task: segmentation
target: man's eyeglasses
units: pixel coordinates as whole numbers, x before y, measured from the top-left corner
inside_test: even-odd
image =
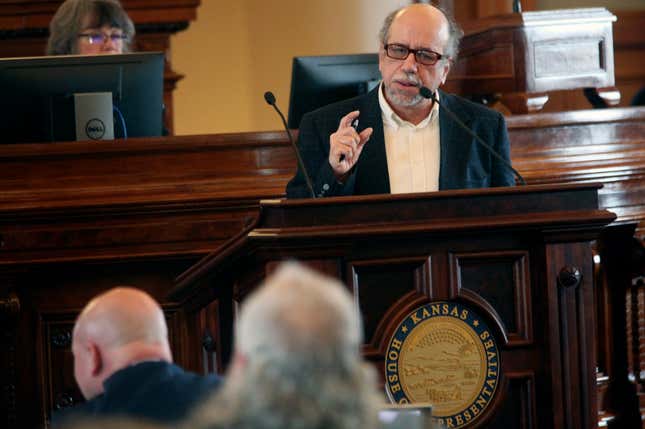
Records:
[[[120,41],[124,41],[128,38],[125,34],[117,33],[108,34],[100,33],[82,33],[77,36],[78,38],[86,41],[90,44],[100,44],[105,43],[108,39],[115,43]]]
[[[431,50],[423,49],[412,49],[404,45],[396,44],[385,44],[384,47],[386,54],[389,58],[400,60],[405,60],[410,54],[414,54],[416,61],[421,64],[426,65],[435,65],[438,61],[447,57]]]

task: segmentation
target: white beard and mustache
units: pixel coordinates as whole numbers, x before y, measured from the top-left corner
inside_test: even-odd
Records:
[[[418,93],[412,97],[406,94],[402,94],[396,91],[392,88],[386,85],[385,86],[385,92],[389,101],[397,106],[406,107],[415,106],[426,99]],[[404,78],[395,78],[394,81],[403,82],[407,84],[414,85],[418,88],[422,86],[421,81],[417,74],[413,73],[404,72]]]

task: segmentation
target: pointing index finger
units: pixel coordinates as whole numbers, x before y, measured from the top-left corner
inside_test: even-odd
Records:
[[[357,110],[349,113],[342,118],[341,119],[339,125],[339,129],[343,128],[347,128],[352,126],[352,122],[360,115],[360,112]]]

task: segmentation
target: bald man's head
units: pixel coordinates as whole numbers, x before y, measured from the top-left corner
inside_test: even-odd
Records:
[[[457,23],[452,15],[448,13],[442,8],[435,5],[422,3],[414,3],[395,10],[386,16],[378,35],[381,46],[389,43],[391,27],[396,19],[411,14],[425,16],[428,18],[426,25],[430,26],[440,24],[441,21],[445,21],[446,29],[448,33],[447,41],[442,47],[442,51],[446,56],[454,61],[458,55],[460,40],[463,35],[463,31]]]
[[[72,350],[74,354],[76,380],[85,398],[89,399],[103,392],[103,381],[115,372],[129,365],[146,360],[172,360],[167,335],[167,327],[163,313],[158,303],[145,292],[129,287],[118,287],[101,294],[88,303],[77,319],[74,329]]]

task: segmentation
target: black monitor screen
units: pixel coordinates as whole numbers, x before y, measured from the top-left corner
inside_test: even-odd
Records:
[[[297,129],[304,114],[331,103],[354,97],[366,93],[377,85],[381,78],[378,66],[378,54],[357,54],[351,55],[297,57],[293,59],[288,125],[292,129]]]
[[[114,129],[114,137],[147,137],[160,136],[162,132],[163,86],[164,57],[162,53],[133,53],[117,55],[75,56],[59,56],[0,59],[0,137],[3,143],[13,143],[71,141],[76,139],[74,105],[74,94],[100,92],[111,92],[115,112]]]

